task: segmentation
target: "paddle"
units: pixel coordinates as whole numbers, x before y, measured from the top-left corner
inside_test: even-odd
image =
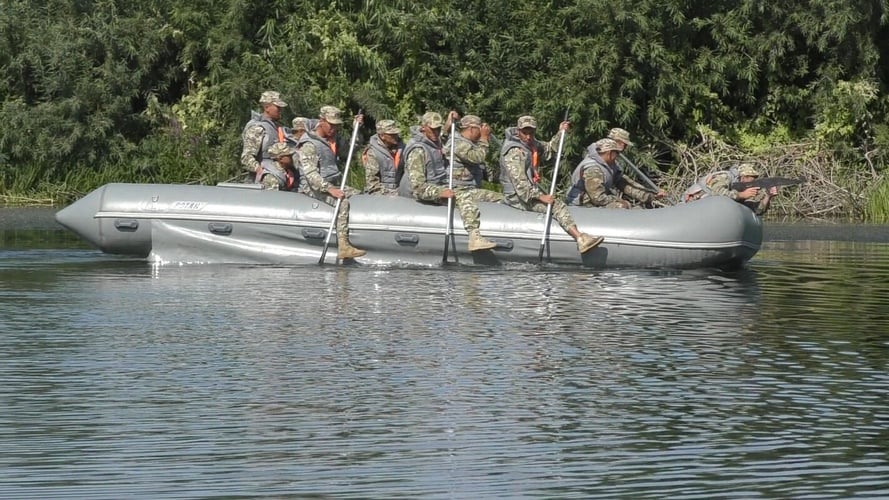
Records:
[[[445,238],[442,263],[446,264],[448,260],[449,244],[452,244],[454,249],[455,262],[458,260],[457,255],[455,237],[453,233],[454,196],[447,199],[447,221]],[[455,137],[455,124],[452,120],[450,130],[450,138],[449,171],[448,188],[453,194],[453,170],[456,138]]]
[[[548,203],[545,215],[544,229],[540,245],[538,257],[539,262],[542,262],[545,249],[548,242],[550,231],[553,203]],[[557,154],[551,183],[549,193],[550,198],[554,195],[557,179],[560,163],[562,150],[566,131],[562,128],[560,135]],[[568,120],[568,109],[566,109],[563,122]]]
[[[659,187],[636,166],[627,156],[620,152],[619,156],[633,171],[637,178],[641,179],[651,189],[653,193],[657,194],[661,191]],[[675,204],[676,200],[669,200]]]
[[[352,135],[350,141],[350,145],[339,189],[343,191],[346,185],[350,164],[352,157],[357,136],[359,126],[357,117],[363,113],[360,109],[353,123]],[[337,219],[343,198],[338,198],[335,205],[331,221],[329,225],[319,261],[319,266],[324,264],[327,251],[330,241],[330,237]],[[345,192],[342,196],[345,197]]]

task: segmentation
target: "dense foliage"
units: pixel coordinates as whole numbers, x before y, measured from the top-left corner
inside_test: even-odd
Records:
[[[363,109],[369,120],[393,118],[408,126],[426,109],[479,113],[498,132],[526,113],[537,115],[543,131],[554,131],[566,107],[575,126],[567,141],[568,163],[574,165],[584,146],[616,125],[627,129],[648,148],[635,152],[641,164],[675,175],[682,146],[694,146],[703,125],[754,156],[774,146],[806,141],[817,155],[827,153],[851,172],[871,171],[878,180],[886,163],[889,131],[886,125],[889,41],[887,0],[731,1],[644,0],[464,1],[345,0],[191,1],[46,0],[38,4],[21,0],[0,0],[0,195],[42,193],[57,199],[75,196],[106,181],[214,182],[235,176],[242,127],[262,90],[277,89],[291,104],[284,122],[296,115],[314,116],[321,104],[333,104],[353,112]]]

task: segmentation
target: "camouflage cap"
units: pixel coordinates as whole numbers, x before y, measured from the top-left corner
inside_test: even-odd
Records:
[[[759,177],[760,173],[756,169],[751,163],[741,163],[738,168],[738,176],[746,176]]]
[[[480,127],[482,123],[481,118],[475,115],[465,115],[460,121],[460,128],[476,127]]]
[[[333,106],[322,106],[320,110],[319,118],[323,119],[329,123],[335,125],[342,124],[343,122],[341,115],[341,111],[337,108]]]
[[[295,117],[292,122],[292,126],[293,130],[309,130],[309,119],[305,117]]]
[[[427,126],[431,128],[440,128],[443,124],[443,120],[440,114],[435,112],[427,112],[422,115],[420,122],[420,126]]]
[[[612,128],[609,132],[607,137],[615,141],[619,141],[624,143],[628,146],[633,146],[634,144],[630,141],[630,137],[629,133],[625,130],[621,128]]]
[[[601,153],[612,151],[620,151],[621,148],[614,140],[607,138],[600,140],[596,142],[596,150]]]
[[[270,146],[268,151],[270,158],[278,158],[282,156],[290,156],[295,155],[296,151],[291,145],[286,142],[277,142]]]
[[[376,123],[376,130],[377,134],[383,134],[400,135],[400,131],[397,123],[393,120],[382,120]]]
[[[537,128],[537,123],[536,119],[532,116],[527,115],[519,118],[517,122],[517,128],[521,129],[526,128]]]
[[[271,91],[266,91],[261,94],[259,101],[260,104],[271,104],[275,105],[279,107],[288,107],[287,103],[281,99],[279,92]]]

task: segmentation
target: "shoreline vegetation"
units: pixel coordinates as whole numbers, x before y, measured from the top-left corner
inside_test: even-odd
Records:
[[[38,5],[22,0],[10,0],[0,10],[0,62],[5,78],[0,79],[0,205],[65,205],[107,182],[214,184],[239,177],[240,133],[262,90],[278,90],[290,106],[284,110],[283,126],[296,116],[314,117],[322,104],[335,105],[349,117],[362,108],[367,119],[359,140],[367,142],[378,119],[396,119],[405,135],[422,112],[455,110],[481,116],[499,136],[522,114],[536,115],[544,141],[554,133],[567,107],[573,128],[567,136],[559,181],[562,192],[585,147],[615,126],[629,130],[636,145],[627,156],[676,200],[696,178],[741,160],[755,163],[766,175],[807,178],[808,183],[782,189],[765,218],[836,219],[876,223],[889,223],[889,93],[889,10],[880,2],[738,2],[692,5],[679,0],[641,0],[619,7],[605,0],[531,1],[355,1],[313,2],[282,0],[268,5],[234,2],[149,0],[145,2],[48,0]],[[354,160],[349,185],[363,187],[363,171]],[[489,163],[496,163],[499,140],[493,142]]]

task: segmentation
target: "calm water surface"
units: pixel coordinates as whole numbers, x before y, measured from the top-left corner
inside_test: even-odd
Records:
[[[141,261],[103,255],[54,227],[49,212],[0,212],[0,498],[308,497],[313,498],[875,498],[889,494],[889,228],[769,226],[766,245],[745,271],[582,271],[521,267],[481,270],[338,267],[153,266]]]

